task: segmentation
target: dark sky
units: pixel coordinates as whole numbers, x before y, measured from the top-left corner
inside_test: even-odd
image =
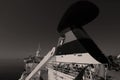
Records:
[[[23,58],[24,58],[30,55],[34,55],[39,43],[40,43],[41,48],[42,50],[42,54],[40,55],[44,55],[54,46],[56,46],[58,39],[59,36],[56,30],[58,24],[60,20],[60,19],[65,11],[69,6],[71,4],[79,0],[3,0],[1,1],[0,2],[0,61],[0,78],[3,80],[17,80],[18,76],[15,74],[20,74],[23,69]],[[100,49],[107,55],[111,54],[116,55],[120,52],[120,4],[119,6],[120,2],[119,0],[88,0],[93,2],[99,7],[100,11],[100,15],[93,21],[85,26],[84,28],[95,42],[96,42]]]

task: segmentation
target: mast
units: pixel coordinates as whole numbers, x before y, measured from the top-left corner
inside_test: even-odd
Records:
[[[40,44],[39,42],[38,48],[36,52],[36,57],[40,57],[41,49]]]

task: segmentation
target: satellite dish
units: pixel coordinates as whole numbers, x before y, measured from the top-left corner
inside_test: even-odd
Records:
[[[70,6],[70,9],[69,7],[63,16],[58,26],[57,30],[59,33],[64,30],[64,29],[69,28],[74,25],[74,27],[80,28],[86,24],[87,24],[93,20],[98,16],[99,12],[99,10],[97,6],[91,2],[87,1],[79,1]]]

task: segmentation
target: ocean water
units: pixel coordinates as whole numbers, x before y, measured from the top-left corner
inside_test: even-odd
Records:
[[[24,69],[24,65],[23,60],[17,59],[0,59],[0,80],[18,80],[20,77]]]

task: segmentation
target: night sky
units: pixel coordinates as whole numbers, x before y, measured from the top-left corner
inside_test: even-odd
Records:
[[[62,16],[65,11],[70,5],[79,0],[1,0],[0,3],[0,80],[17,80],[22,72],[24,67],[23,58],[24,58],[30,55],[35,55],[35,51],[37,50],[39,43],[42,49],[41,54],[42,56],[46,54],[52,47],[57,45],[57,40],[58,42],[59,35],[56,30],[57,27]],[[116,55],[120,53],[120,1],[118,0],[88,0],[93,2],[98,6],[100,10],[100,14],[99,15],[95,20],[88,24],[84,26],[84,28],[99,47],[103,52],[106,55]]]

